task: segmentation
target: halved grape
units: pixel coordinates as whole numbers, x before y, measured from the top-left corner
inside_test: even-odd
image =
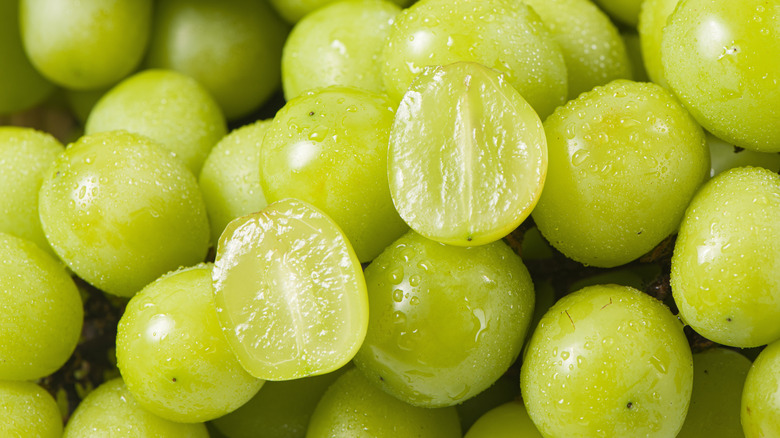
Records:
[[[287,199],[271,204],[261,212],[234,220],[228,226],[219,241],[213,277],[218,314],[223,330],[240,362],[252,375],[267,380],[285,380],[327,373],[341,367],[351,360],[364,340],[368,321],[368,306],[365,282],[359,261],[343,233],[333,221],[318,209],[302,201]]]
[[[412,229],[430,239],[453,245],[470,246],[485,244],[504,237],[519,225],[530,213],[539,198],[545,178],[547,165],[546,141],[541,121],[531,107],[500,73],[475,63],[461,62],[445,66],[428,68],[418,77],[404,96],[391,129],[387,170],[393,202],[401,216]]]
[[[61,438],[63,428],[61,415],[57,404],[51,395],[38,385],[28,382],[0,381],[0,436],[11,438]]]
[[[767,438],[780,436],[780,341],[775,341],[764,349],[756,359],[748,373],[742,395],[741,408],[741,421],[746,438]]]

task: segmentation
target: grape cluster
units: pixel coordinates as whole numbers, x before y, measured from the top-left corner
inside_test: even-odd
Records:
[[[0,0],[0,437],[421,437],[440,438],[587,437],[780,437],[780,0],[247,0]]]

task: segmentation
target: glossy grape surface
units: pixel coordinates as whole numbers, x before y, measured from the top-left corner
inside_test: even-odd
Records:
[[[491,410],[481,417],[471,428],[465,436],[465,438],[543,438],[528,415],[525,406],[520,401],[513,401],[501,405]]]
[[[649,78],[654,82],[662,86],[667,87],[667,85],[663,70],[663,65],[661,59],[663,54],[662,50],[663,32],[669,17],[672,13],[680,0],[644,0],[642,6],[638,28],[640,38],[642,57]]]
[[[759,354],[748,373],[742,395],[741,412],[741,420],[746,438],[760,438],[780,436],[780,341],[770,344]]]
[[[12,438],[20,437],[51,438],[61,438],[63,429],[61,416],[57,404],[51,395],[38,385],[28,382],[0,381],[0,436]]]

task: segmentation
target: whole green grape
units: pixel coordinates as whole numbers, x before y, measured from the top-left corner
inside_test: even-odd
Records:
[[[726,171],[711,179],[696,195],[689,206],[679,231],[672,260],[671,279],[672,291],[682,319],[696,331],[709,339],[722,344],[744,348],[763,345],[780,339],[780,288],[780,247],[777,243],[780,239],[780,175],[759,167],[742,167]]]
[[[63,145],[51,135],[28,128],[4,126],[0,128],[0,232],[12,234],[32,241],[45,250],[54,254],[42,230],[38,209],[38,194],[45,173],[56,157],[64,151]]]
[[[391,245],[366,268],[365,274],[369,297],[369,325],[365,340],[353,361],[371,382],[397,398],[410,404],[429,408],[455,405],[476,395],[491,386],[509,367],[519,355],[534,308],[534,291],[530,276],[521,259],[503,241],[469,248],[446,245],[429,240],[411,231]]]
[[[384,92],[381,70],[380,57],[394,18],[401,10],[396,4],[385,0],[345,0],[335,2],[313,12],[296,24],[285,43],[282,55],[282,83],[286,99],[290,100],[305,91],[333,85],[351,86],[379,93]]]
[[[142,59],[149,38],[152,15],[152,0],[20,0],[20,29],[25,50],[35,68],[51,81],[68,88],[79,89],[91,89],[105,87],[117,82],[134,70]]]
[[[540,231],[552,245],[567,256],[583,264],[601,267],[613,267],[627,263],[645,254],[676,230],[691,198],[707,177],[710,169],[709,154],[702,129],[668,91],[654,84],[618,80],[585,93],[558,110],[544,122],[548,145],[548,172],[543,192],[532,215]]]
[[[260,107],[279,86],[281,52],[288,31],[287,27],[265,1],[247,0],[169,0],[156,2],[151,40],[146,62],[149,67],[175,70],[192,77],[205,87],[219,104],[226,118],[232,120],[246,115]]]
[[[0,381],[0,436],[12,438],[13,437],[61,438],[63,429],[62,418],[56,402],[52,396],[41,387],[31,382]]]
[[[663,65],[661,60],[663,52],[662,49],[663,33],[669,17],[674,11],[680,0],[644,0],[642,6],[637,29],[640,35],[641,53],[648,76],[654,82],[664,87],[668,87],[663,70]]]
[[[136,400],[123,382],[121,378],[115,378],[102,384],[84,398],[73,413],[65,428],[63,438],[121,437],[126,438],[208,438],[209,435],[203,423],[179,423],[164,419],[144,409]]]
[[[622,23],[631,26],[636,27],[639,19],[640,9],[644,0],[594,0],[595,3],[609,14],[613,18]]]
[[[520,389],[518,384],[518,376],[505,373],[494,384],[484,391],[458,405],[455,406],[460,420],[462,430],[469,430],[477,420],[489,411],[502,405],[518,398],[520,394]]]
[[[663,73],[670,87],[701,125],[716,136],[743,148],[764,152],[780,152],[780,61],[780,2],[764,0],[744,0],[737,2],[718,0],[682,0],[670,16],[664,29],[661,50]]]
[[[279,14],[289,23],[294,24],[298,22],[303,18],[319,9],[325,9],[328,5],[341,1],[339,0],[270,0],[270,2]],[[415,0],[391,0],[400,7],[406,7]],[[376,29],[370,29],[369,32],[374,32]],[[372,38],[372,36],[364,35],[368,38]]]
[[[650,82],[645,62],[643,59],[644,53],[641,47],[642,41],[640,35],[634,31],[621,30],[620,33],[624,43],[631,67],[632,76],[634,81],[641,82]]]
[[[204,88],[193,79],[178,72],[162,70],[146,70],[127,78],[103,95],[91,111],[85,125],[85,133],[90,134],[118,130],[123,130],[143,135],[159,143],[184,162],[193,174],[198,175],[205,160],[212,148],[226,133],[226,123],[219,106]]]
[[[146,287],[131,299],[118,325],[116,347],[117,365],[128,388],[140,405],[159,416],[177,422],[201,422],[217,418],[235,410],[253,397],[265,382],[253,377],[242,368],[223,333],[218,320],[211,281],[212,265],[199,265],[164,275]]]
[[[75,284],[62,265],[32,242],[0,232],[0,313],[0,380],[34,380],[51,374],[60,368],[73,353],[81,333],[83,318],[82,302]]]
[[[444,438],[457,438],[462,436],[455,407],[428,409],[409,405],[389,395],[375,386],[356,368],[346,372],[332,384],[317,405],[312,416],[307,433],[305,438],[325,438],[329,437],[352,438],[386,438],[409,437]]]
[[[733,168],[748,166],[763,167],[776,173],[780,173],[780,153],[775,153],[759,152],[736,147],[708,133],[706,138],[710,149],[711,163],[711,177]]]
[[[767,346],[759,355],[749,370],[742,393],[741,408],[741,421],[746,438],[763,438],[780,436],[780,341],[775,341]]]
[[[482,416],[477,421],[468,431],[464,438],[543,438],[530,418],[522,402],[518,401],[512,401],[501,405],[489,411]]]
[[[260,156],[260,179],[266,200],[272,202],[291,197],[310,203],[330,216],[345,233],[361,262],[368,262],[408,229],[393,205],[387,178],[388,139],[394,115],[393,105],[385,96],[354,88],[334,86],[306,93],[288,102],[276,115],[264,138]]]
[[[169,271],[202,262],[209,247],[209,227],[204,203],[195,178],[180,160],[148,138],[121,130],[85,136],[69,146],[54,162],[44,177],[39,198],[39,211],[44,233],[59,257],[79,276],[99,289],[112,294],[129,297],[156,278]]]
[[[394,100],[399,101],[416,76],[427,66],[448,64],[459,61],[472,61],[505,73],[508,81],[534,109],[543,120],[558,106],[565,102],[567,94],[567,68],[560,48],[537,14],[523,2],[514,0],[421,0],[399,14],[394,21],[387,44],[383,52],[383,78],[387,92]]]
[[[690,399],[693,377],[691,352],[683,331],[683,326],[661,302],[633,288],[615,285],[599,285],[585,288],[561,298],[542,318],[525,351],[521,371],[521,391],[529,416],[544,437],[673,437],[682,427]]]
[[[91,111],[103,95],[109,91],[112,87],[103,88],[85,90],[63,89],[64,97],[72,114],[80,122],[82,126],[86,124]]]

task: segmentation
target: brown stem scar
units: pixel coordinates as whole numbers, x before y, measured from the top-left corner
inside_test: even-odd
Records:
[[[604,306],[601,307],[602,310],[608,306],[612,304],[613,304],[611,296],[609,299],[609,303],[604,305]]]
[[[566,309],[565,313],[569,319],[573,327],[576,329],[576,327],[571,316],[570,315]]]

